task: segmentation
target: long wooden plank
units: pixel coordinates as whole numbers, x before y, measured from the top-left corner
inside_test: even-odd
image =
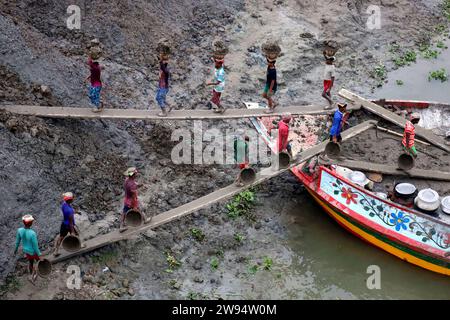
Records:
[[[148,230],[157,227],[175,220],[201,209],[209,206],[214,203],[227,199],[241,192],[250,187],[257,185],[281,174],[289,170],[303,162],[324,151],[328,141],[324,141],[300,153],[292,163],[289,168],[278,170],[274,170],[272,167],[266,168],[257,173],[256,179],[252,184],[242,187],[238,187],[234,184],[218,190],[188,203],[155,216],[149,223],[137,228],[131,228],[122,233],[117,230],[97,237],[84,242],[85,247],[75,252],[67,252],[61,248],[61,255],[57,257],[50,255],[45,257],[54,263],[85,253],[89,252],[98,248],[121,240],[130,238]],[[345,141],[375,126],[377,121],[370,120],[342,132],[342,139]]]
[[[367,100],[356,94],[342,88],[339,92],[340,96],[354,103],[361,105],[365,109],[403,128],[405,127],[406,119],[376,104],[368,100]],[[448,152],[450,152],[450,147],[445,144],[445,140],[436,135],[431,131],[423,128],[419,126],[416,126],[416,135],[421,137],[432,144],[439,148]]]
[[[89,108],[59,107],[17,105],[5,105],[0,108],[9,112],[23,115],[54,118],[98,119],[111,119],[154,120],[192,120],[215,119],[232,119],[271,116],[280,116],[287,113],[294,115],[312,115],[331,114],[334,110],[326,110],[321,106],[312,105],[279,107],[271,114],[264,113],[264,109],[227,109],[223,114],[215,113],[211,110],[174,110],[169,113],[167,117],[158,117],[159,110],[120,109],[104,109],[102,112],[96,113]]]
[[[395,166],[380,164],[369,162],[349,160],[341,160],[331,160],[333,164],[335,164],[357,170],[379,173],[390,175],[406,176],[416,178],[431,180],[446,181],[450,181],[450,173],[436,170],[428,170],[418,169],[414,168],[408,171],[404,171],[399,169]]]

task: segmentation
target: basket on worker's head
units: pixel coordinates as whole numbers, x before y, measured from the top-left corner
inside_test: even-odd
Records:
[[[337,42],[333,40],[327,40],[323,42],[323,51],[325,55],[330,57],[334,57],[339,49],[339,46]]]
[[[103,53],[100,42],[97,38],[90,40],[88,47],[89,53],[89,55],[92,60],[97,60],[102,57]]]
[[[42,259],[38,261],[37,268],[38,275],[44,278],[50,275],[52,271],[52,267],[51,262],[47,259]]]
[[[224,60],[225,56],[228,54],[229,50],[225,43],[221,40],[217,40],[217,39],[213,41],[212,46],[212,54],[214,59],[217,60]]]
[[[125,220],[127,225],[133,227],[137,227],[141,226],[144,222],[145,219],[143,214],[139,211],[138,210],[130,209],[126,214]]]
[[[273,41],[266,41],[261,47],[261,49],[266,58],[270,60],[276,60],[279,56],[281,53],[281,49],[277,42]]]
[[[157,51],[163,59],[168,59],[171,53],[171,48],[170,44],[168,40],[164,38],[163,38],[159,40],[157,46]]]

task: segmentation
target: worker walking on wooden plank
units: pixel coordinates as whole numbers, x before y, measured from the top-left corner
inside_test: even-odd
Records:
[[[282,120],[278,122],[278,152],[287,152],[288,145],[289,129],[289,124],[291,120],[292,119],[290,115],[283,115]]]
[[[242,170],[248,167],[249,163],[249,154],[248,156],[249,148],[249,137],[245,134],[243,130],[238,130],[234,142],[234,159],[239,169]],[[240,187],[245,184],[241,181],[240,173],[236,180],[236,184]]]
[[[334,64],[335,58],[334,56],[330,56],[326,51],[324,51],[324,55],[326,64],[325,66],[324,73],[324,79],[323,84],[324,88],[323,90],[322,97],[323,97],[328,101],[329,105],[324,108],[326,109],[331,109],[333,103],[331,95],[331,90],[334,85],[335,75],[335,68]]]
[[[169,57],[168,54],[160,53],[160,59],[159,63],[160,67],[158,88],[156,96],[156,100],[158,104],[162,111],[157,115],[161,117],[166,117],[168,113],[173,109],[169,105],[169,109],[167,112],[166,108],[167,104],[166,99],[167,94],[169,90],[169,79],[170,73],[168,65],[168,61]]]
[[[268,67],[267,68],[266,78],[266,82],[263,94],[262,95],[263,98],[267,99],[268,105],[268,109],[265,110],[265,113],[273,113],[275,108],[277,104],[278,103],[274,102],[273,97],[277,90],[277,74],[275,65],[276,61],[275,59],[271,59],[268,57],[266,57]]]
[[[63,216],[63,220],[61,224],[60,229],[59,236],[56,241],[55,246],[54,256],[56,257],[60,255],[59,250],[62,242],[65,237],[69,234],[79,236],[78,230],[76,229],[75,218],[75,210],[72,205],[74,200],[74,196],[72,192],[67,192],[63,194],[63,200],[61,204],[61,211]]]
[[[346,112],[347,104],[338,103],[338,109],[334,114],[332,124],[330,131],[330,141],[334,142],[335,143],[340,143],[342,140],[341,133],[344,123],[344,115]]]
[[[102,88],[101,75],[101,70],[105,68],[96,61],[93,61],[91,57],[89,57],[88,62],[90,69],[90,75],[86,79],[86,81],[90,80],[89,91],[88,95],[93,106],[92,112],[100,112],[103,108],[103,102],[101,102],[101,92]]]
[[[213,82],[206,83],[207,86],[214,86],[212,93],[212,97],[211,101],[216,107],[213,112],[220,113],[224,113],[225,109],[222,105],[220,99],[225,87],[225,76],[224,63],[224,59],[215,58],[213,58],[215,65],[214,78]]]
[[[419,123],[420,119],[420,114],[416,112],[411,114],[410,119],[409,121],[406,121],[403,137],[402,144],[404,151],[408,154],[409,154],[415,158],[417,157],[417,151],[415,147],[415,127],[414,125]]]
[[[14,254],[17,254],[19,246],[22,242],[22,248],[26,258],[29,262],[29,279],[33,284],[37,277],[37,264],[33,263],[40,260],[41,252],[39,249],[37,236],[34,230],[31,229],[34,219],[32,215],[26,215],[22,217],[22,221],[24,225],[24,227],[17,229],[15,248]]]
[[[121,216],[120,229],[121,233],[127,229],[125,221],[126,215],[130,210],[134,210],[139,211],[138,194],[137,190],[139,186],[136,180],[138,172],[135,167],[131,167],[126,170],[124,174],[126,176],[124,184],[124,190],[125,194],[123,211]]]

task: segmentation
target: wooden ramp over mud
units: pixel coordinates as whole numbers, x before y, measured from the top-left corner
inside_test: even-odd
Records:
[[[131,228],[122,233],[117,230],[97,237],[84,242],[85,247],[78,251],[74,252],[68,252],[61,248],[61,255],[57,257],[50,255],[45,257],[53,263],[55,263],[93,250],[118,241],[130,238],[148,230],[170,222],[192,213],[198,210],[209,206],[214,203],[227,199],[241,192],[250,187],[254,186],[279,175],[287,171],[301,163],[323,152],[328,141],[324,141],[298,154],[289,168],[278,170],[274,170],[272,167],[266,168],[257,173],[256,179],[252,184],[242,187],[238,187],[234,184],[218,190],[181,206],[157,215],[148,223],[136,228]],[[375,126],[377,121],[370,120],[342,132],[342,136],[343,140],[347,140]]]
[[[344,89],[342,89],[339,93],[340,96],[350,101],[354,104],[361,106],[365,109],[403,128],[405,127],[406,119],[384,108],[349,91]],[[450,146],[447,146],[444,139],[440,137],[435,134],[430,130],[425,129],[419,126],[416,126],[416,135],[421,137],[432,144],[439,148],[448,152],[450,152]]]
[[[59,107],[41,106],[13,105],[5,105],[0,108],[9,112],[23,115],[53,118],[97,119],[118,119],[141,120],[160,120],[164,119],[171,120],[196,120],[219,119],[227,119],[248,118],[268,116],[280,116],[287,113],[294,115],[312,115],[331,114],[334,110],[325,110],[324,107],[312,105],[279,107],[271,114],[264,113],[265,108],[251,109],[246,108],[238,109],[228,109],[222,114],[213,112],[212,110],[174,110],[169,113],[167,117],[158,117],[160,110],[118,109],[105,109],[101,112],[96,113],[89,108]]]
[[[386,175],[407,176],[407,177],[423,179],[431,180],[446,181],[450,181],[450,173],[441,171],[433,170],[426,170],[413,168],[413,169],[406,171],[401,170],[393,166],[368,162],[349,160],[339,160],[332,160],[332,163],[335,164],[357,170],[386,174]]]

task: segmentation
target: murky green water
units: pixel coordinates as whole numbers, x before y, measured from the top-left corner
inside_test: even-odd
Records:
[[[298,260],[294,259],[291,267],[299,274],[309,274],[309,279],[314,282],[314,290],[309,292],[306,290],[306,298],[357,299],[450,299],[450,277],[442,276],[407,263],[359,239],[342,228],[317,205],[312,198],[307,197],[300,205],[293,205],[289,210],[289,216],[300,218],[299,223],[292,224],[288,227],[289,235],[288,246],[300,257],[305,257]],[[381,289],[368,289],[366,283],[369,276],[366,269],[371,265],[376,265],[380,267],[381,273]],[[301,283],[302,277],[295,277],[295,271],[288,282],[293,288],[297,287],[298,291],[308,289]]]
[[[450,81],[444,82],[437,80],[428,81],[429,72],[438,70],[444,68],[450,75],[450,49],[437,49],[441,54],[435,59],[422,59],[418,53],[417,62],[405,67],[393,71],[388,74],[388,83],[375,92],[375,98],[398,99],[404,99],[441,102],[446,103],[450,103]],[[396,80],[402,80],[404,85],[397,85]],[[450,48],[450,40],[446,40],[445,45]]]

